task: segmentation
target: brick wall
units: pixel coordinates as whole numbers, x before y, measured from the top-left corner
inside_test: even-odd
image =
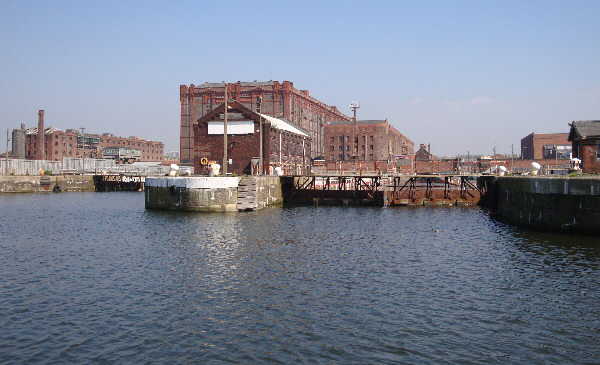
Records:
[[[282,83],[275,81],[267,82],[240,82],[228,84],[228,98],[236,100],[252,111],[258,111],[257,100],[262,97],[261,112],[277,118],[284,118],[296,125],[308,131],[311,137],[311,153],[313,157],[323,154],[324,125],[327,121],[336,120],[349,120],[350,118],[337,110],[336,106],[329,106],[310,96],[308,91],[295,89],[292,82],[286,81]],[[180,142],[180,155],[182,161],[189,161],[193,160],[194,138],[193,123],[220,105],[224,103],[224,83],[206,83],[202,85],[180,86],[181,117]]]
[[[534,159],[538,160],[544,158],[543,151],[544,145],[569,145],[568,137],[568,133],[539,134],[533,133],[521,139],[521,154],[524,159]]]
[[[355,130],[354,123],[350,122],[347,124],[327,124],[325,127],[325,150],[324,158],[329,161],[346,161],[353,160],[358,146],[358,152],[357,156],[359,161],[364,161],[387,160],[393,156],[404,155],[412,157],[414,150],[414,143],[407,138],[390,125],[387,121],[381,121],[369,123],[362,121],[358,121]]]
[[[599,148],[598,144],[598,140],[594,138],[589,138],[584,140],[580,140],[573,144],[574,149],[577,149],[577,158],[582,159],[581,168],[584,173],[600,173],[600,160],[598,157]]]
[[[142,152],[141,161],[162,161],[164,153],[164,146],[162,142],[144,140],[139,138],[130,138],[111,136],[104,136],[94,135],[100,138],[99,146],[96,157],[96,151],[77,147],[77,132],[54,131],[51,133],[46,133],[44,139],[45,153],[44,160],[61,161],[63,157],[81,158],[82,157],[95,157],[101,158],[102,155],[101,148],[116,146],[122,147],[139,148]],[[38,138],[38,134],[28,134],[26,137],[26,157],[29,159],[34,159],[39,148]],[[92,136],[87,134],[85,136]]]
[[[310,163],[311,148],[310,139],[296,134],[273,128],[269,122],[263,120],[263,157],[266,174],[272,174],[274,167],[280,166],[285,174],[299,174],[306,171]],[[259,157],[260,136],[259,131],[259,122],[254,120],[254,133],[250,134],[236,135],[227,134],[228,158],[232,160],[232,164],[228,164],[228,173],[243,174],[257,174],[257,169],[252,167],[252,159]],[[222,134],[208,134],[207,121],[198,123],[194,127],[194,143],[195,147],[194,158],[194,168],[197,173],[208,173],[207,166],[201,163],[204,157],[209,161],[214,161],[222,166],[223,161],[223,145],[224,139]]]

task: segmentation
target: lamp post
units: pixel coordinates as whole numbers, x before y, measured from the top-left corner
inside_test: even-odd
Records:
[[[223,175],[226,176],[227,174],[227,165],[228,161],[227,150],[227,135],[228,105],[227,84],[226,82],[225,84],[224,99],[225,99],[224,106],[224,128],[223,135],[224,145],[223,166]]]
[[[5,171],[6,171],[5,175],[9,175],[9,156],[8,152],[9,144],[9,129],[7,129],[6,140],[6,153],[5,157],[6,163]]]
[[[263,175],[263,130],[262,109],[262,97],[258,97],[257,100],[258,105],[259,121],[259,170],[258,175]]]
[[[354,144],[353,148],[354,152],[354,161],[356,165],[358,158],[358,140],[357,125],[356,112],[360,107],[360,103],[356,102],[352,102],[349,107],[353,112],[353,122],[354,126],[353,131]]]

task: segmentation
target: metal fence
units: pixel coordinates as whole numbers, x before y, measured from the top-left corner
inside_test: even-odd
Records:
[[[130,165],[124,164],[116,164],[114,160],[110,159],[76,158],[65,158],[60,161],[13,159],[8,159],[8,175],[38,175],[40,170],[49,171],[53,174],[119,174],[142,175],[163,175],[169,172],[169,167],[160,165],[139,164],[135,163]],[[3,158],[0,162],[0,175],[7,175],[6,162]]]

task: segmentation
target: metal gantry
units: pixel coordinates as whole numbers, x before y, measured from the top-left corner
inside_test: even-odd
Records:
[[[483,191],[478,188],[473,177],[464,175],[416,175],[414,176],[397,176],[393,177],[371,176],[317,176],[295,177],[292,192],[288,196],[288,201],[297,202],[328,202],[332,203],[376,205],[425,205],[429,204],[450,205],[468,205],[477,204],[482,197]]]

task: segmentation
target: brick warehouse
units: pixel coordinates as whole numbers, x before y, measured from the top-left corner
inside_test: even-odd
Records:
[[[68,129],[65,131],[52,127],[44,127],[44,110],[39,110],[38,127],[26,129],[23,123],[20,130],[13,130],[13,135],[17,134],[25,134],[25,139],[18,139],[18,143],[23,143],[23,145],[15,146],[16,140],[13,140],[13,150],[24,150],[24,158],[31,159],[60,161],[64,157],[80,158],[83,157],[100,157],[102,149],[106,147],[126,147],[141,149],[141,161],[162,161],[163,157],[164,147],[162,142],[144,140],[138,137],[118,137],[110,133],[96,134],[83,134],[83,141],[95,140],[97,142],[92,149],[90,145],[82,146],[81,139],[79,144],[77,138],[82,136],[77,129]],[[45,133],[38,133],[43,130]]]
[[[345,121],[334,121],[328,122],[325,126],[325,146],[326,152],[324,156],[327,161],[348,161],[353,160],[356,153],[357,140],[352,137],[356,134],[358,137],[358,160],[365,161],[389,161],[397,159],[413,159],[414,151],[414,143],[398,131],[385,120],[360,120],[356,122],[356,133],[354,122],[349,120]]]
[[[305,172],[310,165],[311,139],[307,132],[285,120],[254,112],[239,102],[229,102],[227,138],[228,149],[227,153],[231,163],[228,167],[228,172],[238,174],[253,174],[257,172],[257,168],[260,144],[260,121],[262,115],[263,131],[263,155],[265,170],[268,174],[272,174],[274,166],[280,166],[285,174],[299,174]],[[203,161],[214,161],[221,164],[223,160],[224,104],[221,104],[194,123],[194,170],[198,172],[207,170]]]
[[[296,90],[290,81],[244,82],[228,84],[228,97],[240,103],[252,111],[257,111],[257,98],[262,97],[261,113],[277,118],[282,118],[307,131],[311,137],[311,157],[323,155],[324,135],[324,126],[327,121],[338,120],[350,120],[350,118],[342,113],[334,106],[329,106],[310,96],[308,90]],[[225,83],[205,83],[201,85],[180,85],[181,117],[180,142],[180,159],[184,163],[193,161],[194,156],[194,135],[193,126],[196,121],[210,112],[216,107],[224,103]]]
[[[558,150],[558,159],[562,155],[568,154],[571,149],[571,144],[568,139],[569,135],[568,133],[556,133],[546,134],[532,133],[521,139],[521,155],[523,159],[533,159],[537,160],[544,159],[557,159],[556,153]]]

